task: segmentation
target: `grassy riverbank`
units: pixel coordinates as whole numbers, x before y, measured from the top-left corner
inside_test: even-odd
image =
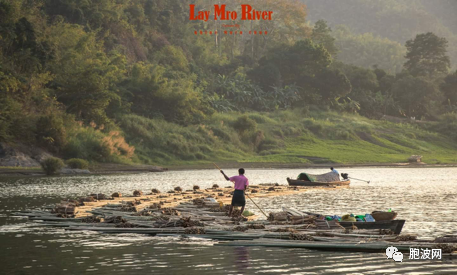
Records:
[[[224,167],[271,168],[317,167],[335,164],[339,166],[401,166],[407,163],[408,157],[412,155],[423,155],[422,161],[429,165],[457,165],[457,146],[453,136],[447,132],[452,131],[452,123],[448,126],[442,122],[416,123],[395,123],[383,120],[372,120],[358,115],[302,109],[292,111],[281,111],[266,113],[236,113],[214,114],[199,125],[185,126],[158,119],[149,119],[134,115],[127,115],[119,118],[120,131],[118,135],[126,138],[121,142],[134,149],[133,157],[117,163],[103,163],[92,161],[89,168],[91,172],[99,174],[148,172],[155,170],[155,165],[174,169],[200,169],[213,168],[212,162],[216,162]],[[42,175],[41,168],[9,167],[0,167],[0,175]]]
[[[93,163],[89,168],[90,172],[94,174],[130,174],[148,172],[160,172],[164,170],[160,167],[149,165],[128,164],[112,163]],[[44,176],[45,174],[41,167],[14,167],[0,166],[0,176]],[[69,175],[76,175],[70,173]]]
[[[406,124],[394,123],[382,120],[371,120],[358,115],[330,112],[302,110],[242,114],[238,113],[216,114],[199,125],[186,127],[156,119],[148,119],[133,115],[128,115],[121,118],[120,123],[128,142],[135,147],[136,161],[144,163],[168,166],[197,165],[209,163],[213,161],[224,162],[292,164],[313,164],[336,163],[342,164],[397,163],[407,162],[409,155],[423,155],[423,161],[429,164],[440,164],[457,163],[457,147],[452,139],[442,134],[429,130],[436,128],[433,124]]]

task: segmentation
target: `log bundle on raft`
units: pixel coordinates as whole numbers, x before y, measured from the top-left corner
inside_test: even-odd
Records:
[[[316,216],[303,214],[292,213],[285,211],[280,211],[282,212],[270,213],[269,214],[268,220],[277,224],[288,224],[286,223],[295,224],[312,224],[316,222]]]
[[[55,208],[52,209],[52,213],[56,213],[58,217],[63,217],[61,218],[70,217],[74,217],[76,213],[75,211],[76,209],[76,205],[73,203],[69,203],[64,203],[56,204]]]
[[[447,236],[431,241],[421,239],[414,235],[395,235],[391,230],[381,229],[360,229],[356,227],[344,228],[337,222],[318,219],[314,216],[295,209],[285,208],[279,212],[271,212],[267,220],[257,220],[257,216],[242,218],[228,216],[228,204],[232,196],[227,196],[234,188],[217,188],[199,189],[187,191],[173,191],[179,193],[156,193],[134,197],[124,197],[104,198],[100,195],[98,200],[91,195],[80,200],[71,200],[59,202],[51,211],[36,210],[18,212],[14,215],[30,217],[28,219],[43,221],[38,225],[64,228],[68,230],[88,230],[103,233],[127,233],[146,234],[158,236],[190,236],[218,241],[216,245],[232,245],[278,247],[290,247],[338,251],[385,252],[386,247],[393,245],[401,251],[409,252],[409,247],[432,248],[443,247],[448,254],[457,250],[457,236]],[[293,194],[306,190],[306,188],[291,189],[286,186],[275,186],[275,192],[269,191],[269,186],[257,186],[250,189],[258,191],[250,197],[266,197],[278,194]],[[90,197],[89,201],[83,201]]]

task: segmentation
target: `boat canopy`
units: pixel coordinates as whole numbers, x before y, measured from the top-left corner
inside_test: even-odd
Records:
[[[300,173],[297,178],[299,180],[309,181],[314,182],[331,182],[340,181],[339,175],[337,173],[333,172],[328,172],[330,173],[327,173],[319,175],[315,175],[307,173]]]

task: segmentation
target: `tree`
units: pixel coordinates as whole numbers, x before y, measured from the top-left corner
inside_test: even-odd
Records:
[[[446,101],[453,105],[457,105],[457,71],[452,74],[450,74],[444,78],[444,82],[441,84],[440,88],[441,90],[444,94]]]
[[[350,93],[352,88],[351,84],[349,80],[346,76],[341,70],[337,69],[329,68],[331,69],[325,69],[318,73],[315,80],[316,82],[315,86],[318,92],[324,99],[329,100],[345,96]]]
[[[98,42],[96,38],[96,33],[91,32],[87,33],[79,26],[72,25],[65,23],[60,23],[55,25],[49,30],[50,34],[50,40],[55,51],[56,57],[49,66],[49,70],[56,75],[50,86],[54,89],[57,100],[65,105],[68,112],[75,114],[78,120],[81,120],[88,124],[94,122],[98,125],[105,125],[111,123],[111,119],[106,116],[106,111],[111,101],[120,100],[116,86],[124,77],[126,60],[122,55],[115,53],[105,54],[102,43]]]
[[[174,75],[174,71],[168,70],[163,66],[150,64],[136,63],[131,70],[131,77],[123,83],[123,87],[130,95],[129,99],[132,103],[132,111],[138,114],[148,117],[161,117],[174,122],[183,123],[194,123],[198,121],[211,111],[203,101],[198,89],[195,88],[195,78],[192,76],[177,76],[173,79],[167,78],[165,74]]]
[[[7,96],[1,93],[0,94],[0,141],[7,141],[13,139],[14,136],[13,133],[21,124],[19,123],[22,117],[24,116],[22,110],[22,105],[18,102]],[[0,91],[2,87],[0,80]],[[19,133],[19,137],[22,134],[24,133]]]
[[[357,102],[360,103],[360,114],[371,117],[375,116],[376,114],[380,112],[380,107],[376,101],[376,93],[379,89],[379,85],[377,75],[371,70],[354,66],[344,65],[343,70],[351,82],[352,90],[348,97]]]
[[[59,149],[63,147],[66,143],[66,139],[67,135],[64,126],[64,121],[62,117],[53,113],[48,115],[40,117],[36,123],[36,135],[38,144],[42,145],[52,152],[59,153]]]
[[[332,31],[330,27],[328,27],[327,22],[324,20],[318,20],[315,24],[311,37],[311,38],[316,44],[323,45],[332,56],[335,57],[338,52],[338,49],[335,44],[335,39],[331,34]]]
[[[171,46],[165,46],[157,55],[157,60],[159,64],[176,71],[187,72],[189,71],[189,66],[188,61],[185,56],[181,49],[179,47]]]
[[[406,43],[407,53],[406,55],[407,61],[404,65],[404,67],[411,75],[428,77],[432,79],[448,73],[450,66],[450,60],[447,54],[446,48],[448,43],[446,39],[438,37],[432,31],[424,34],[418,34],[414,40],[408,40]]]
[[[249,75],[252,80],[259,84],[263,91],[267,91],[274,87],[282,87],[282,80],[281,73],[279,69],[276,65],[272,63],[268,63],[263,66],[260,66],[253,70],[249,72]]]
[[[259,61],[259,65],[247,74],[257,83],[261,83],[265,81],[270,82],[271,74],[264,74],[264,75],[258,72],[272,71],[275,66],[278,70],[274,70],[275,82],[279,82],[285,85],[296,84],[301,87],[308,87],[311,85],[316,73],[327,67],[331,64],[331,57],[327,50],[322,45],[318,45],[309,39],[297,41],[293,46],[283,45],[272,49]],[[281,76],[281,81],[278,81],[277,76]],[[269,67],[268,71],[265,67]]]
[[[273,11],[272,20],[262,20],[248,21],[252,30],[258,30],[267,31],[268,35],[257,36],[253,35],[251,40],[248,42],[250,47],[247,49],[251,55],[260,58],[266,51],[283,43],[290,45],[296,42],[310,37],[311,30],[307,21],[307,6],[300,0],[286,0],[282,1],[272,0],[265,0],[260,1],[263,9]],[[245,2],[237,0],[243,4]]]
[[[403,77],[396,82],[392,88],[395,99],[399,102],[403,114],[409,117],[414,117],[419,118],[422,116],[429,115],[434,112],[432,104],[438,102],[439,92],[433,83],[423,78],[414,77],[410,75]]]
[[[366,68],[370,68],[375,65],[391,73],[401,72],[405,60],[406,49],[402,44],[379,36],[376,36],[371,33],[355,34],[347,27],[343,25],[339,25],[334,28],[332,34],[335,39],[335,45],[339,50],[338,55],[338,60],[345,63],[363,67]]]

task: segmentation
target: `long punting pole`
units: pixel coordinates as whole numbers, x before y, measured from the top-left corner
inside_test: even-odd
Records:
[[[262,213],[264,216],[265,214],[265,216],[268,220],[268,216],[265,213],[252,199],[249,195],[245,193],[245,194],[253,203]],[[217,165],[218,164],[213,163],[216,168],[221,171],[223,170]]]
[[[368,181],[360,179],[349,177],[348,178],[357,180],[362,181],[369,183],[371,182],[369,181]]]

